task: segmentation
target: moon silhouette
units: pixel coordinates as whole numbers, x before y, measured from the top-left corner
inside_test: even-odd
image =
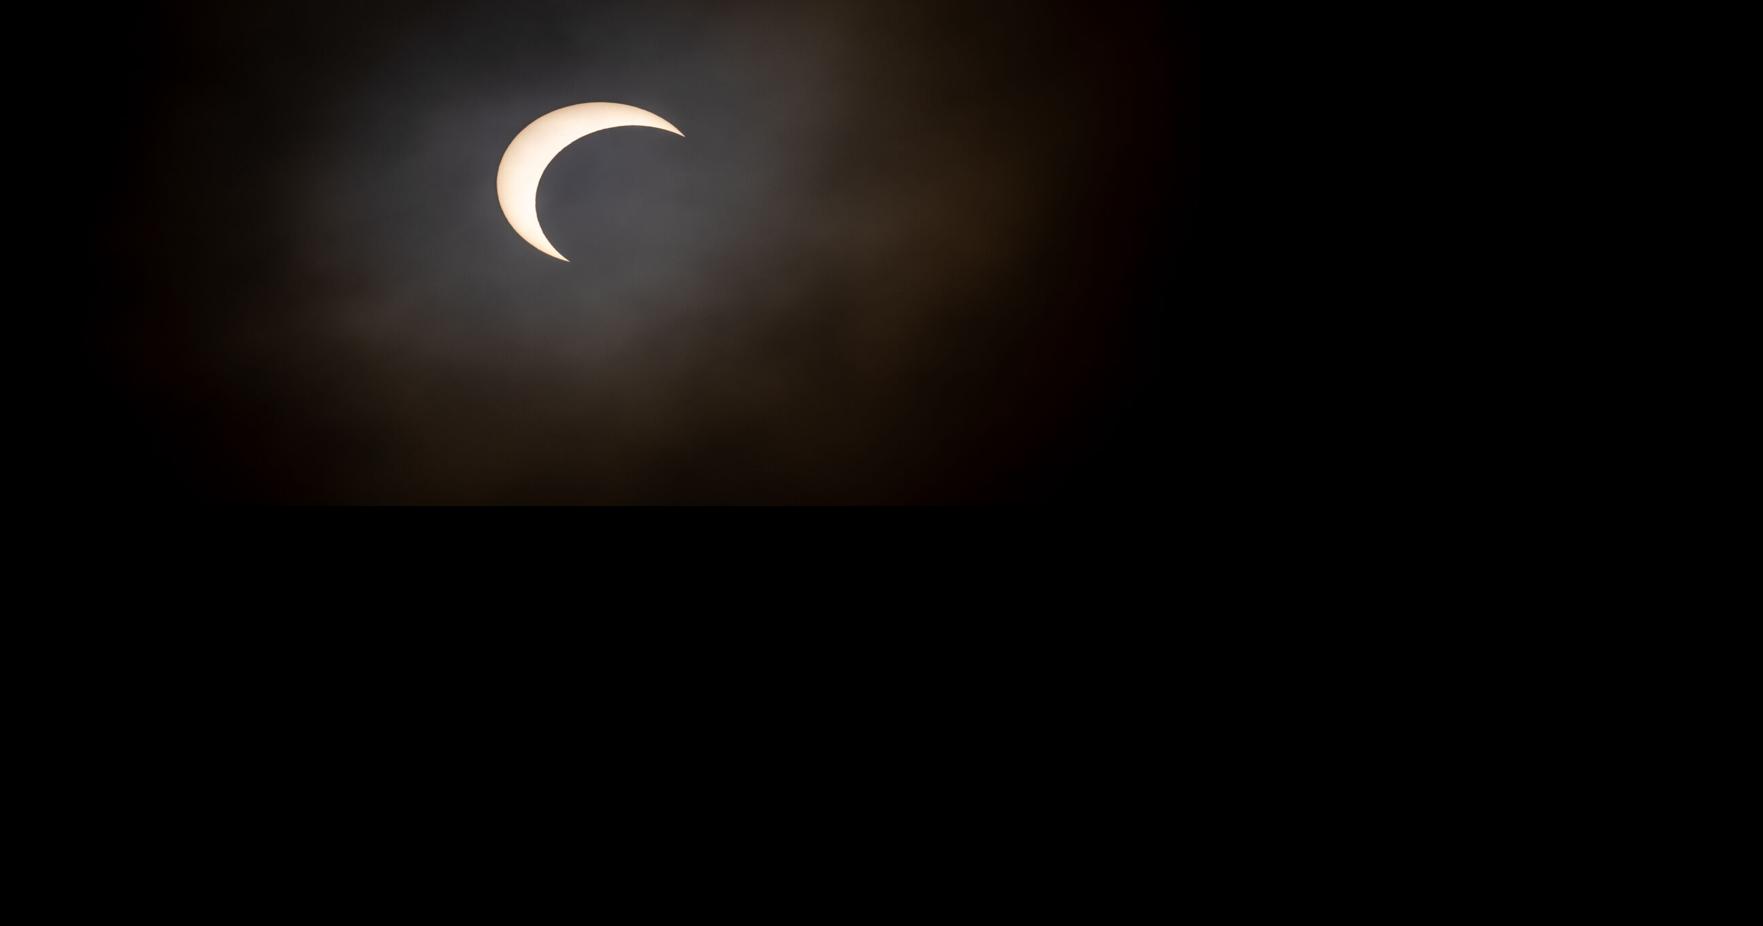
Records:
[[[564,107],[540,117],[518,133],[505,151],[498,170],[497,188],[500,205],[510,225],[528,244],[553,257],[568,262],[548,241],[539,222],[536,205],[537,188],[544,172],[557,154],[580,138],[607,129],[621,127],[651,127],[685,137],[683,133],[666,120],[643,109],[619,103],[593,102]]]

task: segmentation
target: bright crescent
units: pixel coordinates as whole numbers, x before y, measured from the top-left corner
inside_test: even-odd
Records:
[[[603,130],[620,127],[652,127],[684,137],[682,132],[661,117],[636,107],[617,103],[595,102],[569,106],[542,116],[517,134],[505,152],[498,169],[497,188],[500,205],[511,226],[525,240],[539,250],[560,260],[569,261],[548,242],[539,222],[536,205],[537,189],[543,174],[557,154],[580,138]]]

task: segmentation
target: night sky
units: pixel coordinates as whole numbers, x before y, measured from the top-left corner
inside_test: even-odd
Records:
[[[1167,3],[838,2],[228,2],[142,3],[81,41],[112,78],[105,123],[83,128],[85,263],[54,467],[79,496],[110,501],[389,504],[869,504],[1142,501],[1164,492],[1181,421],[1173,401],[1173,345],[1192,248],[1191,42]],[[686,138],[635,127],[600,132],[564,150],[546,173],[537,204],[546,231],[571,264],[544,256],[513,233],[498,207],[494,177],[505,146],[529,122],[561,106],[594,101],[628,102],[672,121]]]

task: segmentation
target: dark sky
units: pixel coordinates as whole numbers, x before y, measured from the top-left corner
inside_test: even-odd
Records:
[[[83,495],[111,500],[303,503],[923,503],[1141,500],[1159,491],[1175,431],[1168,338],[1188,255],[1193,154],[1183,132],[1195,104],[1183,28],[1164,3],[838,2],[304,2],[145,3],[89,43],[110,70],[120,122],[93,129],[85,158],[94,242],[76,336],[81,359],[58,466]],[[599,133],[563,151],[540,185],[539,216],[568,264],[543,256],[510,230],[496,202],[495,171],[506,144],[533,118],[589,100],[630,103],[670,119],[687,137],[634,128]]]

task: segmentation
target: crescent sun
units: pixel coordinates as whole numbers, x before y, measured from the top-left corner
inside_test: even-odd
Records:
[[[621,127],[651,127],[685,137],[683,133],[666,120],[640,108],[618,103],[595,102],[568,106],[542,116],[517,134],[506,150],[500,163],[497,179],[498,198],[505,217],[520,237],[539,250],[560,260],[568,261],[546,238],[538,219],[536,199],[538,185],[544,172],[557,154],[580,138],[607,129]]]

